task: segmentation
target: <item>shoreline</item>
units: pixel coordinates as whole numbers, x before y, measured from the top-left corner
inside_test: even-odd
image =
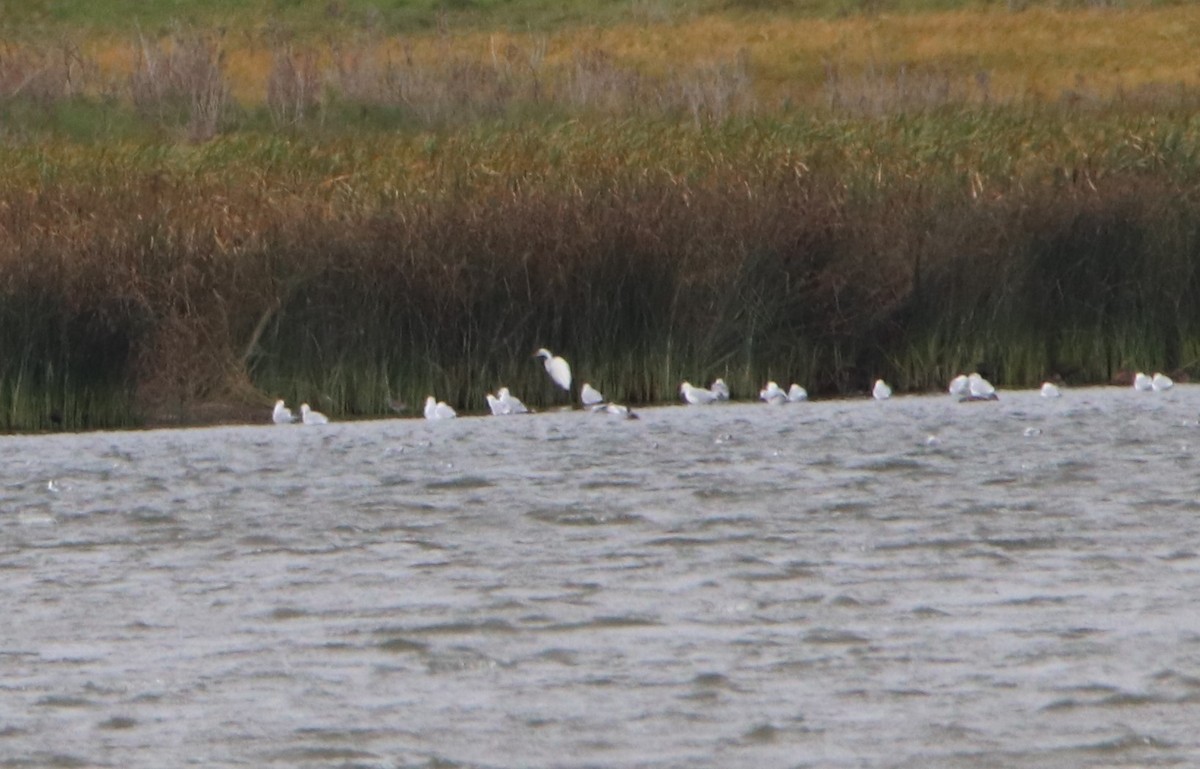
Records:
[[[291,427],[318,431],[328,426],[307,426],[297,421],[292,425],[278,425],[271,423],[271,405],[249,405],[242,403],[210,403],[195,406],[187,419],[157,418],[137,425],[79,430],[53,430],[0,432],[0,438],[166,431],[232,427],[267,427],[285,429]],[[842,404],[873,401],[870,392],[857,394],[811,397],[805,401],[774,406],[757,399],[732,399],[707,405],[693,406],[681,401],[630,405],[637,414],[681,407],[702,410],[721,409],[730,406],[751,406],[778,410],[783,414],[801,411],[810,405]],[[527,414],[508,417],[495,417],[486,411],[463,411],[454,421],[480,419],[537,417],[551,414],[581,414],[614,421],[628,421],[598,414],[594,415],[579,405],[538,408]],[[390,416],[378,414],[349,418],[330,417],[330,426],[377,422],[429,422],[416,409],[409,413]],[[943,399],[956,405],[995,403],[999,401],[957,399],[944,391],[926,390],[894,394],[889,400],[926,399]],[[1133,389],[1127,381],[1073,386],[1061,385],[1064,399],[1073,393],[1102,390]],[[1039,389],[1035,388],[996,388],[1000,402],[1008,394],[1035,395]],[[1191,382],[1176,380],[1175,387],[1189,387]],[[1159,393],[1149,393],[1145,397],[1154,397]]]

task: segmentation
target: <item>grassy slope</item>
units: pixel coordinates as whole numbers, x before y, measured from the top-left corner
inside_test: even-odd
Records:
[[[114,83],[124,82],[135,58],[137,30],[150,37],[167,34],[179,22],[220,30],[226,72],[233,94],[243,105],[263,102],[278,41],[287,39],[295,49],[314,52],[321,67],[328,67],[335,44],[376,60],[412,60],[418,68],[435,69],[451,59],[472,60],[490,66],[507,55],[521,67],[527,60],[546,70],[570,68],[581,52],[600,51],[619,65],[651,76],[744,61],[756,95],[767,108],[784,103],[814,106],[827,99],[833,79],[849,98],[867,98],[903,79],[909,89],[947,89],[964,99],[1105,99],[1116,93],[1136,96],[1200,83],[1193,55],[1194,41],[1200,38],[1200,6],[1129,3],[1121,10],[1061,9],[1062,4],[1035,5],[1017,14],[1001,3],[981,4],[912,0],[888,5],[911,13],[836,14],[837,4],[796,2],[771,12],[721,2],[559,4],[528,0],[499,3],[465,2],[442,14],[418,3],[373,4],[360,0],[343,0],[332,14],[322,2],[209,3],[149,3],[132,14],[118,10],[116,3],[45,3],[14,7],[5,38],[76,41]]]
[[[210,396],[222,383],[197,384],[196,371],[235,368],[261,318],[273,319],[247,372],[259,388],[321,402],[332,413],[373,413],[395,391],[411,399],[457,387],[457,405],[474,405],[487,386],[541,382],[522,350],[572,339],[575,360],[587,365],[585,342],[619,323],[660,326],[589,361],[606,388],[644,399],[670,397],[677,377],[724,374],[747,392],[764,376],[808,381],[809,372],[844,367],[823,389],[853,389],[885,366],[903,388],[935,385],[950,371],[991,356],[1003,382],[1027,384],[1056,370],[1092,382],[1123,365],[1199,365],[1193,321],[1158,317],[1149,333],[1135,323],[1141,310],[1087,316],[1116,286],[1139,302],[1172,286],[1192,306],[1190,207],[1200,156],[1195,114],[1152,94],[1196,82],[1190,41],[1200,37],[1200,9],[1186,5],[1098,11],[1033,8],[1016,14],[1000,4],[953,9],[913,0],[905,13],[839,15],[836,5],[795,2],[772,14],[748,2],[713,5],[650,2],[597,4],[463,3],[440,17],[420,5],[346,1],[329,12],[325,3],[150,4],[131,13],[112,4],[44,3],[5,31],[18,39],[75,39],[121,82],[132,52],[133,20],[151,35],[176,21],[226,25],[224,69],[243,108],[262,102],[280,28],[294,31],[293,43],[327,56],[329,39],[364,41],[378,53],[410,53],[434,75],[444,58],[472,57],[494,68],[496,51],[521,59],[544,45],[546,66],[568,66],[580,50],[601,50],[632,71],[662,73],[685,64],[745,59],[761,108],[756,119],[706,127],[640,118],[475,119],[433,125],[338,123],[340,112],[283,134],[243,117],[212,143],[190,145],[104,100],[31,107],[23,131],[9,133],[2,197],[9,212],[0,268],[29,289],[6,326],[50,329],[45,341],[29,343],[18,376],[0,370],[0,401],[13,427],[41,425],[57,409],[73,427],[124,421],[127,403],[98,418],[103,395],[71,379],[97,363],[79,352],[109,347],[141,365],[138,376],[181,398]],[[658,306],[699,282],[679,312],[703,312],[709,286],[736,286],[738,299],[715,308],[737,333],[679,334],[661,371],[649,367],[676,319],[576,313],[593,291],[586,279],[561,276],[558,263],[618,281],[632,308],[648,305],[641,292],[661,290]],[[891,302],[879,319],[810,315],[783,286],[795,259],[828,258],[804,294],[819,302],[868,253],[890,259],[896,274],[852,311]],[[1015,297],[1024,280],[984,279],[959,253],[1061,282],[1093,281],[1077,303],[1039,300],[1066,329],[1048,351],[1035,305]],[[544,305],[527,317],[519,300],[468,280],[478,269],[493,269],[507,292],[530,280],[524,262],[535,239],[545,287],[566,281],[580,298],[573,306]],[[960,107],[932,111],[896,109],[898,92],[923,78],[930,88],[955,87]],[[1152,269],[1153,280],[1126,276],[1118,252],[1098,279],[1085,274],[1093,252],[1119,240]],[[410,332],[422,356],[399,361],[355,336],[364,308],[385,340]],[[780,111],[780,103],[821,104],[834,91],[851,103],[879,97],[882,114]],[[316,289],[328,276],[376,293],[368,307]],[[659,284],[641,287],[621,258],[665,265]],[[956,293],[905,297],[916,264],[927,286],[948,281]],[[464,265],[456,295],[438,294],[446,255]],[[445,315],[435,327],[396,300],[407,292]],[[695,266],[714,256],[698,229],[713,224],[723,256],[697,277]],[[771,326],[766,348],[733,345],[743,329]],[[510,350],[490,358],[473,334],[501,332]],[[986,95],[1018,102],[1012,110],[960,108]],[[27,395],[38,371],[54,376],[55,393]],[[422,269],[417,278],[387,271],[398,253]],[[1162,327],[1179,337],[1171,351],[1151,348]],[[599,211],[586,206],[579,184],[608,201]],[[878,328],[898,336],[888,349],[870,340]],[[67,343],[44,368],[36,355]],[[725,202],[723,195],[743,189],[754,199]],[[827,249],[792,251],[809,238]],[[974,309],[991,317],[975,333]],[[1042,98],[1068,109],[1038,110]],[[1150,98],[1108,98],[1148,90]],[[947,296],[962,312],[947,318]],[[621,357],[624,344],[646,354]],[[282,322],[309,316],[307,328]]]
[[[308,33],[325,34],[331,26],[374,28],[391,33],[410,33],[439,27],[547,31],[567,25],[604,25],[620,22],[676,21],[703,14],[748,15],[767,13],[776,18],[834,18],[863,14],[916,14],[953,10],[1010,10],[1041,7],[1071,10],[1106,9],[1111,6],[1086,0],[165,0],[70,2],[59,0],[5,0],[0,6],[8,29],[85,29],[122,32],[134,21],[148,30],[178,22],[245,28],[271,20]],[[1188,0],[1126,0],[1118,5],[1121,9],[1137,10],[1189,5]]]

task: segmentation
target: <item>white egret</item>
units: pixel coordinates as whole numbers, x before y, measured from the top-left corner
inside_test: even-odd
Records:
[[[966,375],[960,374],[952,379],[949,384],[948,392],[951,396],[958,397],[962,397],[968,395],[969,379]]]
[[[1168,376],[1164,374],[1156,372],[1151,379],[1151,386],[1154,391],[1161,391],[1169,389],[1174,386],[1173,380]]]
[[[1041,396],[1045,398],[1057,398],[1061,396],[1060,388],[1057,387],[1054,383],[1047,381],[1042,384],[1041,389]]]
[[[796,383],[792,383],[787,393],[787,399],[789,403],[806,401],[808,397],[807,390]]]
[[[302,417],[301,421],[305,425],[321,425],[328,424],[329,420],[326,416],[320,412],[312,410],[307,403],[303,403],[300,408]]]
[[[292,411],[285,406],[285,401],[281,399],[275,403],[272,415],[272,419],[275,424],[290,424],[295,421]]]
[[[1136,391],[1150,391],[1153,387],[1152,380],[1150,377],[1139,371],[1135,376],[1133,386]]]
[[[457,416],[455,410],[443,401],[436,401],[433,396],[428,396],[425,402],[424,411],[424,417],[428,420],[441,420],[453,418]]]
[[[710,390],[693,386],[687,381],[683,381],[680,387],[680,394],[689,405],[699,405],[710,404],[717,399],[717,395]]]
[[[775,381],[768,381],[766,385],[760,392],[760,399],[771,405],[780,405],[786,403],[788,399],[786,392],[782,390]]]
[[[586,407],[590,407],[595,406],[604,402],[604,396],[597,390],[588,383],[584,383],[581,389],[580,395],[581,403]]]
[[[526,414],[531,412],[521,400],[512,395],[507,387],[501,387],[497,392],[497,398],[505,410],[505,414]]]
[[[727,401],[730,397],[730,390],[723,378],[717,378],[708,389],[715,394],[717,400]]]
[[[977,373],[972,373],[968,378],[968,391],[970,400],[998,400],[994,386],[987,380]]]
[[[885,400],[890,398],[892,394],[892,390],[890,386],[885,383],[883,379],[877,379],[874,384],[872,391],[872,395],[875,400]]]
[[[558,387],[564,390],[570,391],[572,376],[570,367],[566,360],[560,356],[554,356],[548,349],[540,348],[533,357],[543,358],[545,370]]]

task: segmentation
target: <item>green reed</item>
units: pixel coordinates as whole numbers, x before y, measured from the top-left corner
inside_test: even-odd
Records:
[[[1192,118],[1047,110],[964,109],[880,119],[802,117],[740,120],[699,127],[670,121],[604,120],[469,126],[437,132],[303,136],[239,134],[200,145],[44,143],[0,148],[8,173],[0,183],[0,402],[6,430],[105,426],[187,412],[188,404],[223,401],[265,405],[278,396],[340,416],[385,414],[397,398],[415,410],[429,393],[467,410],[483,410],[483,394],[505,384],[534,406],[562,403],[531,353],[543,345],[569,358],[577,376],[615,398],[639,404],[675,400],[679,381],[726,378],[738,396],[753,397],[766,379],[801,383],[816,395],[861,392],[880,375],[904,390],[940,389],[957,372],[980,368],[1001,385],[1029,385],[1056,375],[1074,383],[1104,382],[1128,367],[1200,374],[1198,131]]]

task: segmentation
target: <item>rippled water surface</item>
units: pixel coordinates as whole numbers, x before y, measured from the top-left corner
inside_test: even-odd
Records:
[[[637,422],[577,412],[432,423],[417,420],[0,438],[0,766],[408,767],[1124,767],[1200,765],[1200,427],[1200,385],[1160,393],[1110,389],[1068,391],[1056,402],[1028,393],[1003,393],[999,403],[957,404],[946,397],[647,409]]]

